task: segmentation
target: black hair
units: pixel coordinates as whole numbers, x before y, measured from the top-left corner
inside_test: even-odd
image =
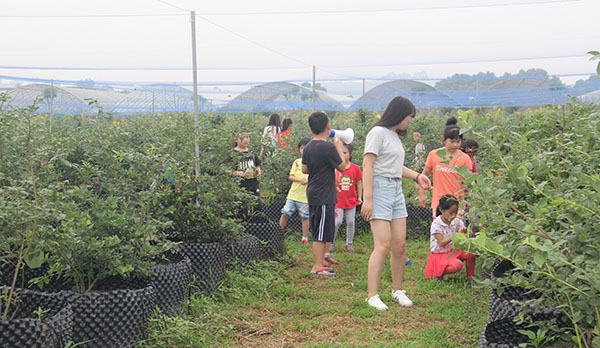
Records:
[[[349,155],[349,160],[352,161],[352,156],[354,148],[352,144],[349,144],[343,143],[343,146],[347,148],[350,156]]]
[[[323,112],[318,111],[311,114],[308,119],[310,130],[315,134],[319,134],[326,130],[329,120],[326,114]]]
[[[292,124],[292,120],[288,118],[287,118],[283,120],[281,130],[282,132],[288,129],[289,129],[290,125]]]
[[[249,138],[249,133],[247,129],[243,128],[245,129],[239,129],[234,133],[233,140],[233,146],[234,148],[238,146],[237,141],[238,139],[242,139],[244,136],[248,136]]]
[[[454,205],[458,206],[458,200],[454,195],[450,194],[445,194],[447,195],[444,195],[440,198],[439,203],[436,209],[436,217],[442,214],[442,210],[446,210],[450,209]]]
[[[478,143],[475,139],[470,138],[466,138],[462,140],[461,148],[460,146],[461,151],[465,152],[465,149],[469,148],[473,149],[477,149],[479,148],[479,144]]]
[[[281,127],[281,121],[280,116],[276,113],[271,114],[267,127],[268,126],[274,126],[278,128],[276,129],[280,129]]]
[[[446,126],[443,133],[443,140],[450,139],[462,139],[463,138],[461,132],[460,134],[460,129],[457,125],[458,120],[454,117],[449,117],[446,122]]]
[[[387,127],[392,127],[397,125],[402,122],[405,118],[409,116],[416,117],[416,109],[412,102],[408,99],[400,96],[397,96],[390,101],[381,117],[371,128],[371,129],[376,126]],[[407,132],[406,130],[397,130],[398,136],[405,136]]]
[[[301,146],[306,146],[310,141],[310,139],[308,138],[301,138],[298,143],[297,147],[299,150]]]

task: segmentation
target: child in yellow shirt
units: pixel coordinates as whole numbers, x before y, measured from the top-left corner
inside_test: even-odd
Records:
[[[308,244],[309,216],[309,207],[306,192],[308,180],[308,174],[304,174],[302,171],[302,158],[300,157],[294,161],[289,173],[289,178],[292,182],[285,205],[281,210],[280,225],[282,229],[286,227],[290,216],[297,210],[301,219],[302,229],[302,239],[301,244]],[[304,148],[311,139],[303,138],[298,142],[298,149],[302,157]]]

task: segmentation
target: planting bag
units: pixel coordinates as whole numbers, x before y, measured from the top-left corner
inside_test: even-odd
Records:
[[[190,259],[191,264],[192,276],[196,278],[193,285],[195,291],[210,293],[214,291],[225,276],[226,256],[226,247],[219,243],[185,243],[180,245],[181,252]]]
[[[261,257],[264,259],[270,259],[283,254],[284,250],[284,234],[278,223],[275,222],[265,217],[255,217],[244,223],[245,232],[255,236],[261,241]]]
[[[0,348],[64,348],[72,339],[72,313],[71,306],[66,303],[65,299],[58,295],[28,290],[18,290],[19,296],[18,308],[14,319],[10,320],[0,320]],[[44,312],[40,321],[38,315],[35,313],[39,308]]]
[[[529,292],[525,288],[519,287],[505,287],[502,295],[498,295],[497,289],[490,289],[489,303],[488,322],[489,322],[504,318],[513,318],[520,313],[522,306],[512,301],[518,301],[520,302],[538,298],[542,295],[537,292]],[[534,308],[530,309],[534,311]]]
[[[187,293],[188,286],[191,280],[191,262],[189,258],[182,255],[172,255],[167,258],[172,263],[154,266],[149,269],[153,274],[148,277],[155,290],[156,296],[156,304],[163,314],[173,316],[183,309],[183,305],[187,297]]]
[[[511,318],[505,318],[488,323],[484,328],[480,336],[479,344],[479,348],[519,348],[519,343],[527,342],[528,338],[524,335],[517,332],[517,328]]]
[[[59,293],[69,300],[73,311],[73,338],[75,342],[89,341],[80,347],[96,348],[130,347],[138,341],[146,337],[147,332],[146,325],[156,306],[155,289],[149,285],[139,288],[125,289],[126,285],[121,284],[122,289],[86,294],[78,294],[68,291]],[[111,284],[106,282],[102,285]]]
[[[244,233],[241,235],[245,238],[240,241],[237,241],[228,246],[227,245],[227,250],[228,258],[236,258],[241,265],[245,265],[251,261],[259,259],[260,253],[260,242],[258,238],[250,234]]]

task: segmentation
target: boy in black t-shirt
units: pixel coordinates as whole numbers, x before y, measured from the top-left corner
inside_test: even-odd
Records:
[[[339,139],[335,138],[333,143],[327,142],[330,131],[330,126],[327,115],[322,112],[314,112],[308,119],[309,125],[314,137],[306,146],[302,158],[302,172],[309,175],[307,190],[307,196],[309,207],[309,217],[313,243],[313,264],[311,272],[316,275],[336,276],[336,274],[329,271],[327,267],[323,267],[326,244],[333,242],[335,227],[335,205],[337,201],[337,195],[335,175],[335,169],[344,172],[350,164],[342,160],[343,144]]]

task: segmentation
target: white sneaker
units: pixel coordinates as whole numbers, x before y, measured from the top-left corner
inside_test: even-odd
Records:
[[[407,291],[403,290],[397,290],[392,292],[392,300],[398,303],[403,306],[407,307],[411,307],[414,303],[407,297],[405,293]]]
[[[366,298],[365,300],[368,304],[370,306],[382,311],[388,309],[388,306],[380,300],[378,294],[374,296],[373,296],[370,298]]]

